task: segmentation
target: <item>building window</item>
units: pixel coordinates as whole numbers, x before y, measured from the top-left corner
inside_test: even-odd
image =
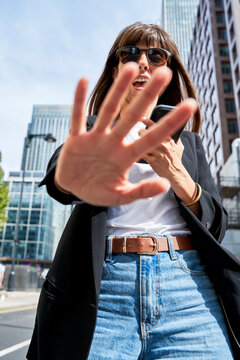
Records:
[[[235,75],[236,83],[238,83],[240,79],[239,72],[239,66],[237,66],[235,71]]]
[[[216,19],[217,23],[220,23],[225,24],[225,16],[223,11],[221,12],[216,12]]]
[[[7,223],[13,223],[15,224],[16,222],[17,210],[8,210],[8,218]]]
[[[3,256],[10,256],[11,258],[12,254],[13,243],[12,241],[10,242],[4,242],[3,252]]]
[[[32,186],[32,182],[24,182],[23,188],[23,192],[26,193],[27,193],[31,192]]]
[[[32,207],[35,208],[41,208],[41,204],[42,198],[41,194],[34,194],[33,197]]]
[[[39,224],[40,220],[40,211],[31,211],[30,223],[33,224]]]
[[[215,79],[214,75],[214,71],[212,69],[209,77],[209,87],[211,87],[214,83],[214,79]]]
[[[227,13],[228,15],[228,21],[230,24],[230,21],[232,16],[232,12],[231,3],[230,5]]]
[[[212,113],[212,120],[213,124],[217,123],[218,121],[217,109],[215,105],[213,112]]]
[[[228,56],[229,54],[229,49],[227,44],[225,45],[219,45],[219,52],[220,56]]]
[[[27,256],[25,257],[34,259],[36,258],[37,244],[31,244],[31,243],[27,245]]]
[[[231,133],[238,133],[238,129],[237,120],[235,119],[228,119],[227,122],[228,132]]]
[[[21,210],[20,215],[20,224],[27,224],[28,222],[28,210]]]
[[[15,182],[15,181],[12,183],[11,192],[20,192],[21,186],[21,182]]]
[[[214,140],[215,144],[217,144],[221,143],[221,137],[220,130],[219,126],[217,126],[214,132]]]
[[[232,53],[233,55],[233,59],[235,63],[237,56],[236,43],[235,43],[233,47]]]
[[[219,28],[217,29],[218,33],[218,39],[221,40],[227,40],[227,35],[226,28]]]
[[[233,91],[233,87],[232,80],[225,80],[224,79],[223,84],[224,93],[232,93]]]
[[[6,225],[5,239],[13,240],[14,238],[15,229],[15,225],[8,225],[7,227]]]
[[[26,233],[27,227],[25,226],[20,226],[19,228],[18,239],[22,241],[26,241]]]
[[[230,29],[230,38],[232,42],[235,34],[234,31],[234,29],[233,22]]]
[[[23,194],[22,199],[22,207],[27,208],[29,208],[30,204],[30,195],[28,194]]]
[[[29,229],[28,237],[28,241],[37,241],[38,239],[38,227],[36,226],[30,226]]]
[[[225,111],[228,113],[235,113],[235,103],[233,99],[225,99]]]
[[[223,157],[222,150],[219,146],[216,152],[215,160],[217,165],[218,165],[222,164],[223,160]]]
[[[222,74],[231,74],[231,66],[229,62],[224,62],[222,63],[221,64],[221,68]]]
[[[216,0],[214,1],[215,3],[215,7],[223,7],[223,0]]]
[[[9,207],[18,207],[19,195],[20,194],[12,193],[10,196],[11,199],[10,200]]]
[[[215,105],[217,101],[215,89],[213,87],[213,89],[210,96],[210,103],[213,107]]]

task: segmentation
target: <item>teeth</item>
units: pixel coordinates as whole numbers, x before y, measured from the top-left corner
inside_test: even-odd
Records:
[[[146,82],[149,80],[146,78],[138,78],[133,82]]]

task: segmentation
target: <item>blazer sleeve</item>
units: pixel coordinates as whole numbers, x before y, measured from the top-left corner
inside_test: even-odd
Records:
[[[83,203],[83,201],[79,199],[75,196],[71,194],[66,194],[57,189],[55,185],[54,180],[55,173],[58,157],[62,147],[62,144],[61,146],[57,148],[52,156],[49,161],[46,172],[45,176],[38,186],[41,186],[46,185],[47,191],[50,196],[59,202],[65,205],[69,205],[71,204],[73,205]],[[91,129],[94,123],[96,117],[94,116],[89,116],[87,124],[87,130]]]
[[[208,163],[205,156],[205,153],[200,136],[194,133],[195,137],[195,149],[197,160],[197,178],[193,180],[199,183],[202,188],[202,194],[199,201],[201,208],[201,217],[199,220],[185,204],[178,199],[180,206],[181,212],[188,224],[191,230],[196,231],[196,226],[197,224],[202,227],[210,233],[217,241],[221,243],[223,239],[228,226],[228,216],[226,211],[222,205],[220,196],[214,181],[212,177]]]

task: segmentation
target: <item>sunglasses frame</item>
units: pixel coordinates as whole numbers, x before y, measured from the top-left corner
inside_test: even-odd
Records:
[[[140,59],[142,52],[145,52],[146,54],[147,59],[149,64],[155,67],[163,66],[165,64],[159,65],[152,63],[150,59],[149,58],[149,50],[151,50],[155,49],[160,50],[166,53],[167,55],[167,57],[166,64],[170,65],[170,62],[172,54],[167,50],[162,48],[157,48],[157,47],[146,49],[141,49],[135,46],[125,46],[118,49],[117,49],[116,53],[116,57],[119,57],[120,62],[121,61],[120,52],[124,50],[125,49],[133,48],[137,49],[139,53],[135,53],[140,56],[139,57]],[[138,58],[137,62],[139,60]]]

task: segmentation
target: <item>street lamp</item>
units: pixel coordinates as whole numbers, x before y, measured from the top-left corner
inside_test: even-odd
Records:
[[[46,141],[50,143],[56,142],[56,138],[50,133],[46,133],[48,134],[29,134],[27,135],[24,147],[23,156],[23,160],[22,165],[23,169],[22,174],[22,178],[20,191],[20,195],[19,199],[18,206],[16,221],[16,226],[15,228],[13,248],[12,255],[12,263],[11,270],[9,275],[8,284],[8,291],[14,291],[15,275],[15,264],[17,252],[17,246],[19,243],[19,230],[20,216],[22,204],[23,188],[25,176],[26,157],[28,149],[30,146],[32,138],[37,138],[35,137],[41,138],[41,137]]]

